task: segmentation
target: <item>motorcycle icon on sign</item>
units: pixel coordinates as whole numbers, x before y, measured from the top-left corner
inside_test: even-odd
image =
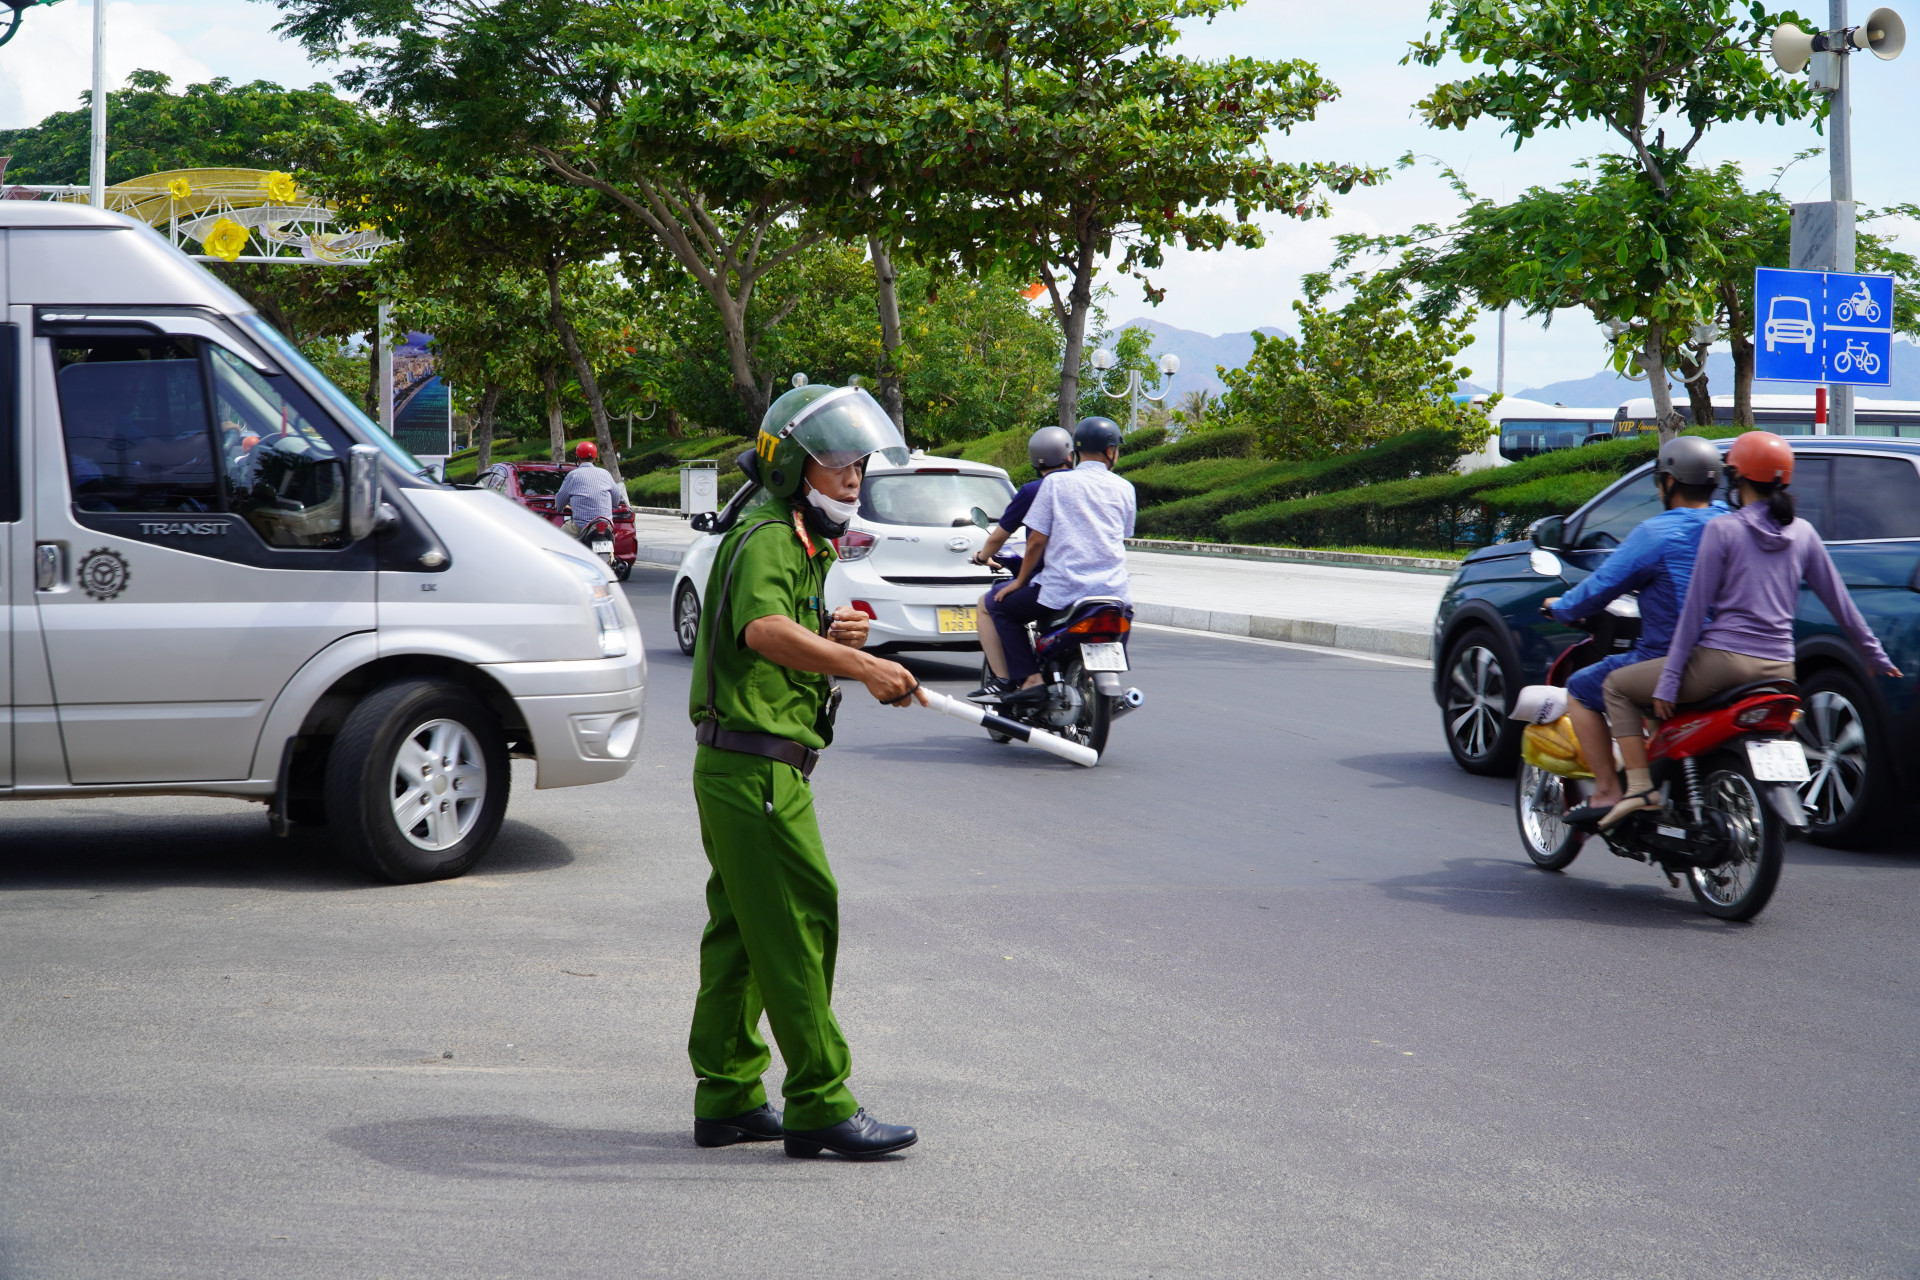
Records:
[[[1807,354],[1813,354],[1817,336],[1817,330],[1812,318],[1812,308],[1809,299],[1782,295],[1771,298],[1763,333],[1765,348],[1770,354],[1775,351],[1777,345],[1801,345]]]
[[[1845,373],[1856,366],[1862,374],[1869,377],[1877,375],[1880,367],[1880,360],[1869,348],[1867,343],[1863,340],[1857,343],[1847,340],[1842,351],[1833,354],[1833,367],[1837,373]]]
[[[1838,304],[1836,311],[1837,318],[1842,324],[1857,319],[1870,324],[1878,321],[1880,315],[1880,309],[1869,292],[1866,282],[1862,280],[1855,293]]]

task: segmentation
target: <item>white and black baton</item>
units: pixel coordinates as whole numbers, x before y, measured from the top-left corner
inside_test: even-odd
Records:
[[[953,718],[983,727],[1082,766],[1091,768],[1099,763],[1099,756],[1092,748],[990,712],[974,704],[923,688],[929,707]]]

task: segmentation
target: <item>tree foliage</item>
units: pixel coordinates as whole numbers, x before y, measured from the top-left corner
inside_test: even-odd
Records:
[[[1305,298],[1294,303],[1300,336],[1254,334],[1255,352],[1243,369],[1223,371],[1226,388],[1217,412],[1229,424],[1257,429],[1266,456],[1303,461],[1369,447],[1414,429],[1435,428],[1455,434],[1462,454],[1484,442],[1488,429],[1484,413],[1455,399],[1456,385],[1472,371],[1452,361],[1469,343],[1473,311],[1425,314],[1410,307],[1407,286],[1389,276],[1357,274],[1345,281],[1354,294],[1338,309],[1324,305],[1337,285],[1329,272],[1305,277]]]

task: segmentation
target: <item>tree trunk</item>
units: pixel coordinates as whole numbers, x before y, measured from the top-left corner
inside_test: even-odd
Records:
[[[1753,428],[1752,389],[1755,366],[1755,349],[1748,336],[1748,318],[1742,310],[1737,289],[1732,283],[1721,286],[1721,298],[1727,317],[1726,331],[1729,335],[1734,367],[1734,425],[1743,430]]]
[[[1654,419],[1658,425],[1659,439],[1663,445],[1676,436],[1683,423],[1673,406],[1664,356],[1664,332],[1657,323],[1650,323],[1643,348],[1643,366],[1647,374],[1654,407]]]
[[[369,329],[371,340],[369,351],[369,371],[367,381],[366,410],[369,418],[379,425],[380,403],[379,378],[381,366],[381,347],[383,340],[377,320]]]
[[[1080,371],[1087,319],[1090,312],[1096,238],[1089,232],[1083,232],[1074,266],[1074,278],[1069,294],[1069,304],[1062,319],[1063,339],[1062,368],[1057,405],[1060,425],[1071,433],[1078,419],[1078,399],[1080,388]]]
[[[549,428],[551,461],[556,467],[562,463],[565,449],[565,429],[560,400],[557,369],[550,364],[542,367],[541,375],[546,397],[546,408]]]
[[[475,436],[477,444],[476,475],[483,475],[492,466],[492,452],[495,434],[496,409],[503,390],[499,384],[487,383],[476,406],[475,417]]]
[[[590,363],[586,358],[561,300],[558,263],[550,261],[546,269],[552,322],[573,368],[587,402],[600,453],[600,463],[610,474],[615,484],[624,487],[618,451],[613,443],[605,404]]]
[[[1715,417],[1706,369],[1706,363],[1709,347],[1705,344],[1692,344],[1689,349],[1692,357],[1690,376],[1686,384],[1695,425],[1705,427],[1713,425]]]
[[[894,354],[901,344],[901,328],[896,286],[896,274],[889,248],[871,235],[868,240],[876,278],[877,306],[881,330],[882,353],[879,371],[879,402],[904,435],[904,394]]]

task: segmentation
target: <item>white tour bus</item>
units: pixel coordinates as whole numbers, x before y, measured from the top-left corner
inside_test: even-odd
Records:
[[[1920,437],[1920,401],[1884,400],[1855,396],[1855,430],[1858,435]],[[1757,394],[1751,398],[1755,426],[1782,435],[1814,435],[1815,398],[1812,394],[1791,395]],[[1613,432],[1617,435],[1630,435],[1657,430],[1651,397],[1637,397],[1622,402],[1614,413]],[[1731,394],[1711,396],[1716,423],[1731,424],[1734,420],[1734,398]],[[1676,408],[1691,425],[1692,419],[1689,402],[1682,396],[1674,401]]]
[[[1550,450],[1579,446],[1595,439],[1612,438],[1614,409],[1601,407],[1572,407],[1507,396],[1485,409],[1497,429],[1483,449],[1462,459],[1457,468],[1464,472],[1505,465]],[[1477,395],[1470,402],[1484,407],[1489,397]]]
[[[0,798],[201,794],[267,803],[272,829],[322,823],[343,852],[374,874],[400,882],[460,875],[496,836],[507,803],[510,755],[534,758],[539,788],[616,780],[631,769],[641,728],[646,665],[634,613],[599,561],[542,520],[492,492],[437,483],[236,294],[143,223],[75,204],[0,200],[0,553],[10,608],[0,635]]]

